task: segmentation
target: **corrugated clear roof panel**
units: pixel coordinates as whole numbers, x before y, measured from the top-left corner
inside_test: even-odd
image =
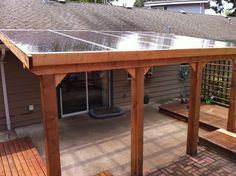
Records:
[[[10,41],[20,49],[27,54],[39,53],[56,52],[64,52],[85,51],[97,51],[108,50],[107,48],[89,43],[79,40],[60,35],[57,34],[49,31],[1,31]]]

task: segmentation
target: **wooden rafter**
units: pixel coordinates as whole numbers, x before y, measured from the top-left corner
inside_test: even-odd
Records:
[[[4,35],[0,33],[0,38],[1,40],[7,47],[8,48],[12,51],[23,64],[23,66],[29,69],[30,67],[30,59],[32,59],[28,56],[16,46],[7,39]]]

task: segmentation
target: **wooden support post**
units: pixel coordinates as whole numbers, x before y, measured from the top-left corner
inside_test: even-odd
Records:
[[[187,139],[187,154],[191,155],[195,155],[197,154],[198,136],[199,122],[199,118],[201,99],[201,94],[202,74],[202,70],[205,64],[201,63],[193,63],[195,64],[190,64],[191,71],[190,84],[190,89],[189,108],[188,128]]]
[[[143,138],[144,118],[144,68],[135,68],[133,74],[132,73],[131,88],[131,97],[132,101],[131,106],[131,176],[142,176],[143,174]]]
[[[227,129],[228,131],[236,133],[236,60],[233,60],[232,63],[232,79],[231,86],[230,103],[228,116]]]
[[[57,104],[56,93],[55,76],[53,75],[45,75],[40,77],[41,92],[42,110],[43,116],[44,134],[45,148],[45,152],[47,171],[47,175],[50,176],[61,176],[60,155],[59,143],[58,122]]]

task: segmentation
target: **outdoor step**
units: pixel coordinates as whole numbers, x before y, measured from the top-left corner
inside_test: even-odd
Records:
[[[228,109],[220,106],[218,105],[209,105],[202,103],[200,109],[200,116],[199,123],[200,127],[209,131],[213,131],[218,129],[221,128],[226,128],[227,124]],[[173,118],[187,122],[188,120],[188,115],[189,109],[187,108],[187,104],[183,104],[177,103],[175,104],[166,104],[159,107],[159,112],[169,116]]]
[[[109,172],[111,171],[106,171],[108,170],[101,172],[95,175],[98,176],[114,176]]]
[[[39,175],[46,175],[46,166],[38,152],[36,148],[32,142],[30,138],[26,137],[24,138],[18,138],[13,140],[2,142],[0,142],[0,174],[1,176],[10,175],[18,176],[19,175],[30,175],[34,176]]]
[[[236,160],[236,133],[232,133],[226,130],[222,129],[219,129],[202,135],[199,138],[199,144],[207,147],[216,149],[219,152],[223,154],[225,154],[232,158],[235,158]]]

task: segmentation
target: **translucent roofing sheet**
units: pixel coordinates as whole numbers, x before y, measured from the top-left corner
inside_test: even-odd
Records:
[[[153,50],[183,49],[202,48],[217,48],[232,47],[236,47],[236,45],[229,42],[224,42],[190,37],[180,36],[172,34],[168,34],[152,32],[139,32],[121,31],[117,32],[95,31],[55,31],[49,30],[45,31],[25,30],[0,30],[1,33],[12,43],[25,53],[29,55],[39,53],[49,53],[54,52],[58,53],[75,52],[87,52],[110,51],[130,51]]]

